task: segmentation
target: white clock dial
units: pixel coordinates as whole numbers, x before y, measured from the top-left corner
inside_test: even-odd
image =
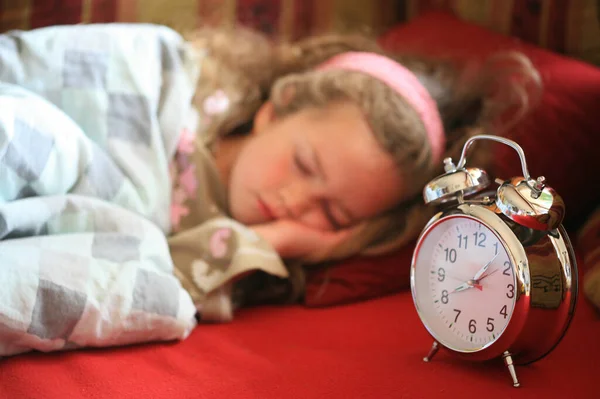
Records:
[[[421,241],[414,258],[413,283],[413,296],[422,321],[435,338],[445,346],[458,351],[471,352],[483,349],[498,339],[505,329],[512,315],[517,295],[516,282],[510,258],[502,242],[496,234],[484,224],[474,218],[465,216],[451,216],[435,223],[427,231]]]

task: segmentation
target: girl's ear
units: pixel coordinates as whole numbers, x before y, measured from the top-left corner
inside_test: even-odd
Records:
[[[275,107],[272,101],[268,100],[260,107],[255,116],[253,122],[253,126],[254,128],[253,133],[262,133],[268,125],[277,119],[278,117],[275,111]],[[294,99],[296,91],[294,84],[287,84],[275,95],[279,96],[278,101],[282,106],[288,105]]]
[[[268,125],[270,125],[276,118],[274,106],[271,101],[266,101],[259,109],[255,115],[253,123],[253,133],[258,134],[262,133]]]

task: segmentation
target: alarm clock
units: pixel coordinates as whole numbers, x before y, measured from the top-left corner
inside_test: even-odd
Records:
[[[578,277],[576,261],[571,243],[562,223],[565,211],[564,200],[546,182],[544,177],[533,178],[529,175],[524,152],[516,142],[497,136],[483,134],[471,137],[464,145],[457,165],[451,158],[444,159],[444,173],[427,184],[423,191],[424,203],[437,207],[437,212],[428,222],[418,238],[412,258],[410,278],[413,301],[421,321],[435,341],[424,361],[430,361],[440,347],[461,358],[477,361],[503,358],[515,387],[520,386],[514,365],[532,363],[542,358],[553,350],[567,331],[576,307]],[[477,140],[490,140],[510,146],[518,153],[523,175],[505,180],[494,180],[482,169],[466,166],[468,151]]]

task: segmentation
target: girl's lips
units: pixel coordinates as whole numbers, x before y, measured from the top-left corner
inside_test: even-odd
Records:
[[[273,212],[267,204],[259,198],[258,201],[258,207],[260,211],[268,220],[272,220],[276,218]]]

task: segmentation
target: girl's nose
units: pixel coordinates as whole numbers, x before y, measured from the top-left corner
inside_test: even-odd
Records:
[[[321,196],[318,189],[314,185],[309,182],[303,181],[295,181],[281,190],[281,195],[288,212],[291,218],[298,219],[318,206]]]

